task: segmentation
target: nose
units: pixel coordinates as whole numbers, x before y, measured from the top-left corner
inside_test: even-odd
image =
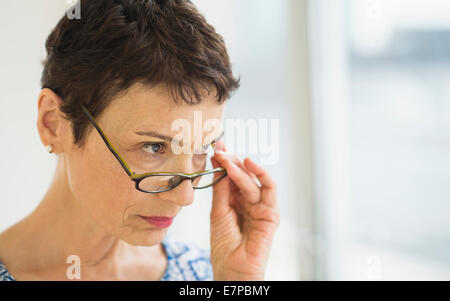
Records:
[[[186,180],[173,189],[165,192],[161,192],[160,194],[161,198],[165,199],[174,203],[180,206],[187,206],[192,204],[194,200],[194,190],[192,186],[192,184],[190,180]]]
[[[176,204],[180,206],[187,206],[192,204],[194,200],[194,190],[192,186],[192,182],[188,179],[186,179],[176,187],[174,189],[164,192],[160,193],[161,198],[171,201]],[[192,159],[190,155],[184,155],[182,154],[177,156],[177,160],[173,163],[175,164],[169,168],[174,171],[179,171],[187,173],[191,173],[193,168],[192,163]]]

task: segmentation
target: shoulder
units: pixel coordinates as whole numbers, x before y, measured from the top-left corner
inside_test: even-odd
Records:
[[[1,261],[0,262],[0,281],[14,281],[14,279],[11,274],[7,271],[6,267],[3,265]]]
[[[184,242],[172,236],[167,235],[162,242],[168,259],[168,265],[165,273],[161,280],[196,280],[198,281],[213,280],[213,272],[210,257],[210,249],[201,247],[197,244],[193,242]]]

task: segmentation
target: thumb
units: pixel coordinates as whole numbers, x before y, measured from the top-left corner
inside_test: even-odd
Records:
[[[230,199],[230,180],[228,176],[227,176],[218,183],[212,186],[213,190],[213,196],[211,212],[211,219],[215,219],[224,215],[231,209],[229,201]],[[220,166],[214,157],[211,160],[214,169],[220,167]]]

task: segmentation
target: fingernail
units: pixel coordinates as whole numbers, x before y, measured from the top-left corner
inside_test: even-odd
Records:
[[[219,141],[215,143],[215,149],[218,150],[223,150],[223,142],[221,141]]]
[[[239,170],[241,169],[231,160],[230,161],[231,164],[230,164],[232,167],[232,169]]]

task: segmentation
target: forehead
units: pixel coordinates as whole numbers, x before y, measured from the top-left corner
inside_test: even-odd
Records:
[[[138,84],[131,87],[126,94],[120,96],[113,100],[111,104],[107,107],[101,117],[107,123],[106,119],[111,120],[115,120],[114,124],[109,123],[115,132],[123,132],[157,130],[171,136],[177,132],[174,128],[181,124],[189,123],[193,132],[196,124],[201,124],[200,129],[197,125],[197,130],[202,130],[206,124],[216,124],[222,121],[224,109],[224,104],[216,104],[214,97],[204,97],[200,104],[190,105],[181,100],[175,103],[166,87],[161,85],[150,88]],[[213,131],[219,134],[222,129],[218,128]]]

